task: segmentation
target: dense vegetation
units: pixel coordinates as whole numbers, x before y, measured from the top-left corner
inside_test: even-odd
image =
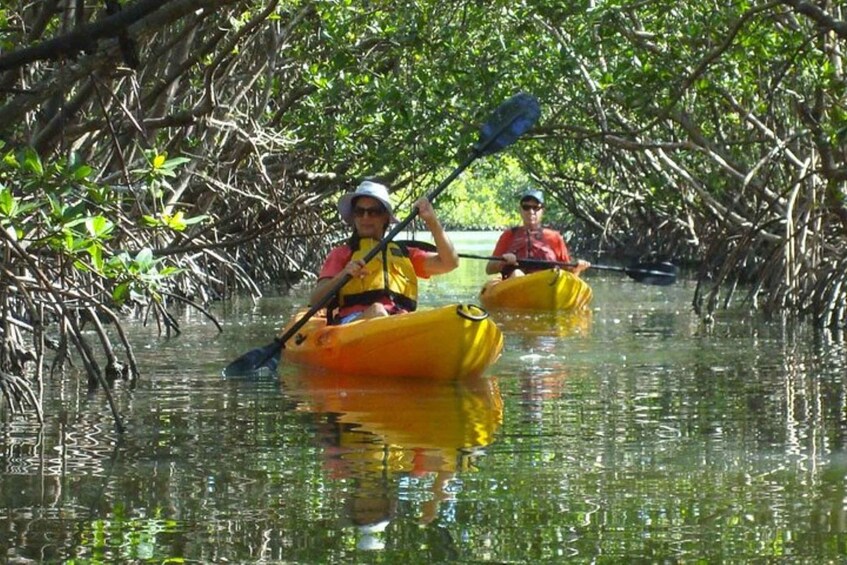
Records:
[[[505,200],[523,175],[544,187],[576,224],[588,258],[608,253],[690,260],[700,266],[693,306],[707,321],[743,282],[751,304],[767,313],[793,312],[821,326],[844,327],[847,266],[844,139],[847,131],[843,66],[847,28],[840,4],[797,0],[714,2],[406,1],[393,2],[201,0],[16,3],[0,3],[0,136],[3,142],[0,170],[0,278],[0,383],[8,406],[37,405],[30,384],[69,359],[80,359],[93,386],[137,374],[129,345],[118,329],[124,355],[118,356],[103,325],[131,312],[155,317],[165,331],[180,331],[169,309],[184,304],[197,308],[240,291],[258,296],[265,287],[310,272],[340,228],[333,206],[337,196],[368,175],[389,181],[406,203],[430,187],[473,141],[478,123],[500,101],[520,90],[536,94],[544,108],[540,124],[505,157],[478,165],[471,189],[489,185],[492,199]],[[452,222],[462,223],[462,194],[453,192],[445,205]],[[106,366],[81,328],[93,323]]]

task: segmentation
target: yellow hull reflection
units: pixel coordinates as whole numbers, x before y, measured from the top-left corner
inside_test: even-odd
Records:
[[[590,335],[593,321],[593,312],[588,308],[578,309],[578,310],[563,312],[552,311],[548,312],[505,311],[498,313],[498,323],[502,331],[520,341],[529,340],[530,342],[537,337],[555,337],[586,336]]]
[[[301,401],[298,410],[321,414],[332,414],[337,442],[334,447],[343,451],[343,459],[359,467],[363,464],[375,471],[423,473],[430,472],[454,472],[466,468],[474,449],[490,445],[503,421],[503,405],[496,379],[481,377],[445,382],[396,378],[380,379],[369,376],[313,373],[299,371],[283,377],[283,384],[291,396]]]

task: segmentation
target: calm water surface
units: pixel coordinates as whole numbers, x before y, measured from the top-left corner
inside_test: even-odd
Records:
[[[48,382],[44,392],[46,424],[40,428],[31,415],[0,423],[0,562],[184,562],[195,563],[246,562],[739,562],[844,563],[847,559],[847,396],[844,337],[755,321],[742,312],[721,315],[712,328],[700,325],[689,307],[694,286],[683,280],[671,287],[643,286],[621,274],[593,272],[586,276],[595,292],[590,312],[569,315],[494,313],[507,341],[503,357],[481,379],[448,385],[310,375],[284,365],[278,379],[224,380],[218,374],[225,364],[251,348],[268,343],[279,325],[305,302],[305,288],[286,297],[234,302],[216,307],[224,333],[195,312],[181,317],[183,335],[164,339],[153,327],[131,326],[143,375],[135,391],[119,385],[114,393],[129,430],[119,437],[103,394],[86,395],[84,379]],[[458,271],[422,284],[422,306],[472,301],[485,278],[482,261],[465,260]],[[493,246],[492,235],[454,237],[460,251],[487,254]]]

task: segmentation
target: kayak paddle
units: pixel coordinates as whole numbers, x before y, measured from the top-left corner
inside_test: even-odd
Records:
[[[525,93],[519,93],[501,104],[480,128],[478,141],[473,145],[470,155],[443,181],[426,196],[431,203],[453,180],[477,158],[495,153],[509,146],[533,126],[540,116],[540,105],[535,97]],[[275,373],[284,344],[303,327],[309,319],[326,306],[340,290],[352,277],[346,274],[314,305],[281,335],[265,346],[252,350],[233,361],[223,369],[222,376],[227,377],[255,376],[270,375]],[[418,214],[417,208],[413,208],[412,212],[402,221],[398,223],[362,259],[366,264],[383,250],[392,239],[410,223]]]
[[[622,267],[591,264],[591,269],[623,272],[636,281],[647,284],[663,286],[673,284],[676,280],[678,270],[676,266],[668,262],[646,262],[627,267]],[[518,259],[518,266],[575,267],[577,263],[572,263],[535,259]],[[432,243],[413,240],[403,240],[397,242],[408,247],[416,247],[428,251],[434,251],[435,247]],[[459,253],[459,257],[464,258],[501,261],[506,261],[502,256],[484,256]]]
[[[591,269],[623,272],[635,280],[642,283],[661,286],[673,284],[676,279],[677,267],[668,262],[654,262],[650,263],[639,263],[630,267],[607,266],[591,263]],[[577,263],[573,263],[536,259],[518,259],[518,266],[576,267]],[[460,253],[459,257],[488,260],[505,261],[504,257],[496,256],[480,256]]]

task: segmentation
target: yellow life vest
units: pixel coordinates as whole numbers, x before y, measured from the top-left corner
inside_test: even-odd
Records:
[[[418,281],[407,249],[390,241],[384,249],[365,265],[369,273],[365,278],[350,279],[340,290],[338,296],[339,307],[346,307],[359,304],[369,305],[387,298],[399,307],[407,311],[415,311],[417,306]],[[350,260],[361,259],[378,244],[378,239],[364,238],[359,241],[358,249],[354,249]]]

